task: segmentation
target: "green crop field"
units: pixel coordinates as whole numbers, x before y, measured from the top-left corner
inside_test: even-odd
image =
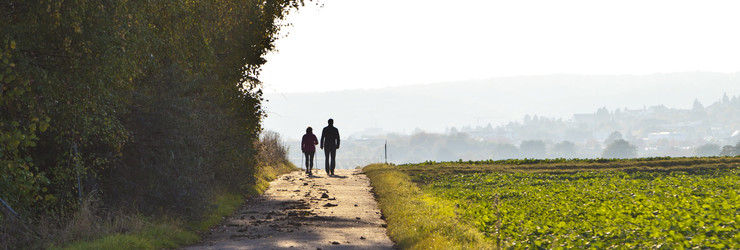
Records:
[[[569,249],[603,248],[636,249],[686,249],[690,248],[739,249],[740,243],[740,158],[655,158],[630,160],[529,160],[437,163],[432,162],[384,168],[389,171],[397,171],[409,176],[424,194],[439,200],[442,204],[452,204],[456,223],[476,228],[486,241],[483,245],[490,248]]]

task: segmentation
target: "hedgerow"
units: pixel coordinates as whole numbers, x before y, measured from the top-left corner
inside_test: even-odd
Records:
[[[265,63],[264,55],[273,49],[283,17],[303,4],[303,0],[134,1],[32,1],[13,0],[0,3],[0,140],[0,196],[17,214],[2,206],[0,237],[6,245],[21,244],[5,234],[10,231],[10,219],[21,219],[22,224],[34,224],[47,217],[62,222],[72,217],[82,204],[82,198],[94,191],[101,196],[103,206],[154,215],[167,213],[187,217],[197,216],[209,206],[207,197],[218,191],[248,191],[256,183],[258,142],[263,117],[261,83],[258,79],[260,67]]]

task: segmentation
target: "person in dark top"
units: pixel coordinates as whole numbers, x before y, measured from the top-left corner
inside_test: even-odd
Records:
[[[303,134],[301,145],[301,149],[305,156],[306,160],[306,175],[313,176],[311,171],[313,167],[314,157],[315,151],[315,147],[318,143],[316,136],[312,132],[312,127],[307,127],[305,136]]]
[[[335,167],[336,150],[339,149],[340,143],[340,138],[339,133],[337,128],[333,126],[333,119],[328,119],[328,126],[323,128],[321,136],[320,144],[320,148],[324,150],[325,158],[325,169],[328,175],[333,176]]]

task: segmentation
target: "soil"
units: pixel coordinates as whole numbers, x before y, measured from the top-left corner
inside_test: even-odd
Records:
[[[372,194],[368,179],[359,168],[354,170],[335,170],[336,176],[327,176],[325,172],[314,171],[314,176],[309,177],[304,172],[296,171],[279,177],[271,183],[269,188],[263,195],[248,200],[244,206],[218,226],[213,228],[199,245],[183,248],[187,249],[360,249],[393,249],[394,244],[387,235],[385,222]]]

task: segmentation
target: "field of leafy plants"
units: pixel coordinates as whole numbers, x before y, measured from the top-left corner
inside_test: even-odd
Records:
[[[495,246],[506,248],[554,249],[565,248],[581,249],[588,248],[634,248],[687,249],[691,248],[740,249],[740,172],[735,159],[730,158],[729,162],[709,164],[694,168],[684,159],[658,159],[665,162],[682,161],[684,165],[674,164],[677,168],[657,171],[628,169],[622,170],[599,171],[599,165],[591,162],[581,169],[565,172],[517,171],[482,171],[498,167],[469,163],[444,164],[428,163],[398,167],[402,172],[404,168],[414,181],[427,193],[455,204],[457,220],[475,225]],[[689,162],[728,161],[716,158],[712,159],[694,159]],[[621,162],[630,166],[640,163],[636,160]]]

